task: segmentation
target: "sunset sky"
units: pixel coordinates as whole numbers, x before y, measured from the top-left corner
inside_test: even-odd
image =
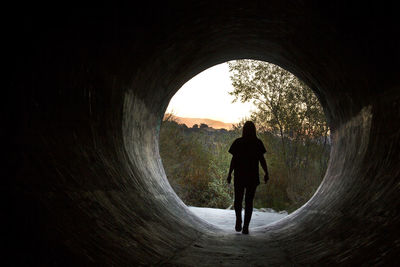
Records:
[[[233,89],[229,75],[228,63],[221,63],[202,72],[184,84],[171,100],[167,109],[167,113],[172,113],[177,116],[181,117],[198,118],[206,118],[231,123],[236,123],[242,118],[250,115],[252,109],[254,108],[252,103],[245,103],[237,102],[233,103],[231,102],[235,98],[227,93],[233,90]]]

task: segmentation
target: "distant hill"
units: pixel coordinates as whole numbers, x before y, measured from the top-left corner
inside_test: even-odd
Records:
[[[210,127],[215,129],[219,129],[224,128],[228,130],[232,129],[232,124],[234,123],[227,123],[210,119],[204,118],[185,118],[173,115],[173,117],[177,122],[181,124],[185,124],[187,127],[191,128],[194,124],[198,124],[200,126],[201,123],[207,124]],[[170,114],[167,114],[163,117],[165,118]]]

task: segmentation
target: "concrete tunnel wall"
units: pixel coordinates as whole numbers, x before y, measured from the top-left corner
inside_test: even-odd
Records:
[[[15,265],[74,266],[131,266],[135,264],[196,265],[201,264],[216,265],[227,264],[279,265],[388,264],[399,258],[399,204],[400,142],[399,21],[393,7],[379,5],[352,5],[344,2],[326,3],[299,1],[194,1],[183,3],[173,1],[165,4],[148,3],[143,7],[100,4],[86,7],[53,7],[33,6],[19,12],[21,19],[16,26],[11,50],[13,73],[9,78],[14,100],[4,104],[12,130],[5,135],[12,141],[12,152],[6,162],[16,175],[7,180],[3,192],[11,208],[8,216],[10,239],[8,249]],[[329,166],[322,184],[310,201],[297,211],[278,222],[256,231],[246,241],[219,231],[191,214],[168,184],[158,152],[158,134],[162,117],[171,97],[189,79],[206,68],[225,61],[240,58],[250,58],[268,61],[282,66],[304,80],[315,92],[322,104],[332,130],[333,144]]]

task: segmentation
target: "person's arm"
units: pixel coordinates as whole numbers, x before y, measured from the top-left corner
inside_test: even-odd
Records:
[[[234,169],[234,157],[232,157],[231,161],[228,175],[227,180],[228,184],[230,184],[232,179],[232,176],[231,176]]]
[[[269,175],[266,161],[263,155],[261,155],[260,159],[260,163],[265,173],[264,180],[264,181],[266,184],[269,179]]]

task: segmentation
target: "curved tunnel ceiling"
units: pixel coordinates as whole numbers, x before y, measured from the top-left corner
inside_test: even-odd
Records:
[[[171,2],[156,6],[150,3],[144,7],[100,4],[81,8],[53,7],[52,12],[36,6],[22,12],[15,44],[12,50],[14,71],[11,86],[16,98],[5,104],[17,125],[9,138],[15,143],[12,155],[7,162],[17,170],[16,176],[7,182],[5,191],[11,207],[9,231],[12,235],[9,248],[15,264],[69,266],[131,266],[135,264],[154,265],[279,265],[388,264],[399,257],[399,144],[400,138],[399,23],[392,6],[362,6],[339,2],[323,4],[301,1],[245,1],[194,1],[190,3]],[[323,106],[332,130],[333,143],[329,167],[321,186],[309,202],[292,214],[245,237],[221,232],[191,214],[168,185],[158,152],[158,134],[162,117],[171,97],[187,80],[208,67],[226,61],[240,58],[250,58],[268,61],[280,65],[304,80],[316,93]]]

